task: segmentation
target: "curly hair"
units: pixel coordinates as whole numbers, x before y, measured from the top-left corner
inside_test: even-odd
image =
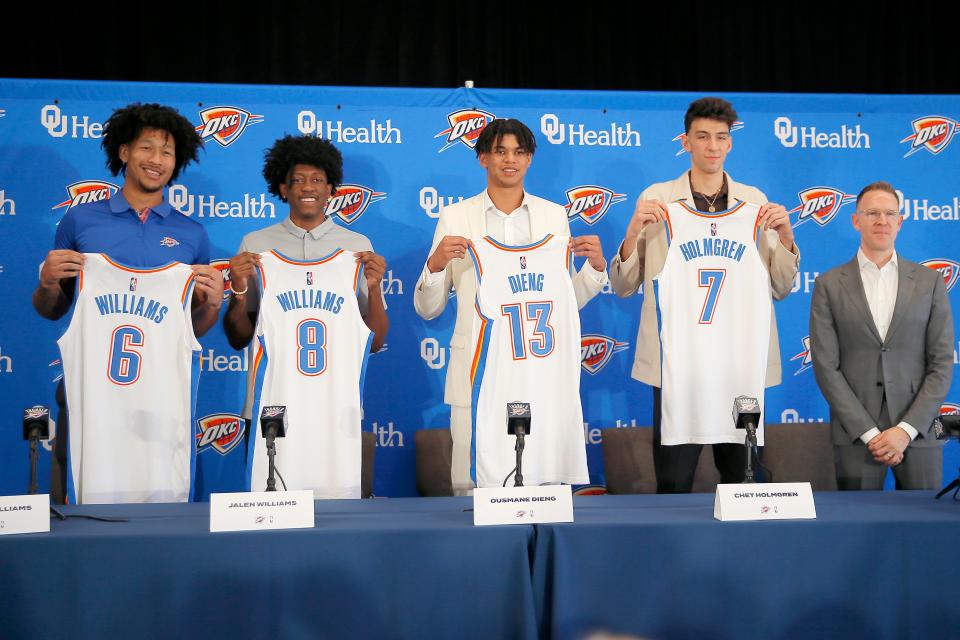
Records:
[[[120,147],[136,140],[145,129],[155,129],[167,132],[174,139],[176,160],[170,182],[176,180],[182,170],[190,163],[198,161],[198,151],[204,144],[194,126],[182,115],[173,108],[154,103],[148,104],[134,103],[114,111],[104,124],[104,132],[101,145],[107,156],[106,166],[114,176],[125,172],[125,164],[120,158]]]
[[[506,135],[514,135],[520,147],[524,149],[532,156],[536,149],[536,140],[530,129],[524,124],[518,120],[511,118],[502,119],[498,118],[493,120],[483,128],[477,139],[475,149],[477,157],[485,153],[490,153],[495,145]]]
[[[730,128],[737,119],[738,115],[731,103],[724,99],[716,97],[705,97],[692,102],[689,106],[684,119],[685,132],[689,134],[692,123],[695,119],[703,118],[725,122]]]
[[[334,193],[342,182],[343,176],[343,161],[341,152],[329,140],[310,136],[298,136],[288,135],[279,139],[265,153],[265,160],[262,174],[267,183],[269,192],[283,201],[287,201],[280,194],[280,185],[286,183],[293,168],[299,164],[308,165],[322,169]]]

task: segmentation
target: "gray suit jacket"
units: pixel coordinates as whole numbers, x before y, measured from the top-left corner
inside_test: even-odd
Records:
[[[940,273],[898,256],[898,291],[891,323],[885,339],[881,340],[869,309],[856,256],[851,261],[820,276],[816,282],[811,306],[810,327],[812,357],[816,380],[830,407],[833,441],[837,445],[850,445],[871,428],[886,429],[904,420],[920,433],[910,446],[935,446],[938,442],[930,430],[950,387],[953,365],[953,322],[944,282]],[[892,424],[879,424],[884,394]]]

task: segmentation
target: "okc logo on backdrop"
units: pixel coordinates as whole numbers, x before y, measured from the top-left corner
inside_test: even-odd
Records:
[[[932,154],[937,155],[948,145],[957,132],[958,122],[954,120],[940,116],[925,116],[912,121],[913,134],[903,139],[900,143],[911,142],[911,149],[904,155],[905,159],[924,148]]]
[[[954,403],[944,402],[939,411],[939,415],[943,416],[946,415],[960,415],[960,405]]]
[[[484,127],[497,117],[494,114],[480,110],[468,109],[462,109],[447,115],[449,127],[436,134],[435,138],[446,136],[446,145],[437,152],[440,153],[445,151],[459,142],[471,149],[475,149],[476,141]]]
[[[195,128],[205,142],[211,138],[223,147],[228,147],[240,137],[247,126],[261,122],[265,118],[261,115],[254,115],[245,110],[231,106],[216,106],[199,111],[201,123]]]
[[[567,189],[566,194],[568,202],[565,206],[569,220],[580,219],[591,226],[600,220],[612,205],[626,200],[625,194],[618,194],[604,187],[593,185],[585,185]]]
[[[921,262],[922,265],[940,272],[944,279],[947,292],[953,289],[960,277],[960,263],[946,259],[939,258],[928,260]]]
[[[219,413],[206,416],[197,420],[198,433],[196,435],[196,448],[198,454],[212,448],[222,455],[226,455],[242,441],[244,430],[244,421],[239,415],[227,413]]]
[[[623,342],[619,342],[610,337],[598,334],[588,334],[581,337],[581,364],[583,369],[591,374],[596,374],[607,365],[614,354],[626,350],[630,344]]]
[[[210,261],[210,265],[217,269],[221,274],[224,280],[224,291],[223,296],[225,301],[232,293],[232,283],[230,277],[229,259],[218,259]]]
[[[325,210],[326,216],[337,216],[346,224],[351,224],[361,216],[369,205],[385,199],[387,195],[385,192],[376,192],[364,186],[355,184],[343,184],[338,187],[336,193],[328,200]]]
[[[802,339],[803,350],[791,358],[790,361],[800,360],[800,368],[793,374],[798,376],[812,367],[812,356],[810,348],[810,337],[805,335]]]
[[[680,143],[680,149],[675,153],[675,157],[678,157],[686,153],[686,149],[683,148],[683,142],[687,132],[681,132],[670,141]],[[744,127],[744,123],[741,121],[735,121],[730,128],[730,133],[740,130]]]
[[[118,186],[110,182],[90,180],[74,182],[66,187],[68,199],[52,207],[52,209],[56,209],[65,207],[68,210],[75,206],[86,203],[107,200],[120,189]]]
[[[797,193],[801,204],[788,212],[789,214],[798,213],[797,220],[794,224],[794,228],[810,220],[815,221],[819,226],[824,226],[830,222],[844,205],[856,201],[856,196],[847,194],[831,187],[812,187]]]

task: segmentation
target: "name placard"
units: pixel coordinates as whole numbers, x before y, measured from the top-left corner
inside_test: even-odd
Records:
[[[50,532],[50,505],[49,494],[34,495],[4,496],[0,497],[0,535],[7,534]]]
[[[804,519],[815,519],[816,515],[811,486],[809,482],[795,483],[733,484],[719,484],[716,491],[714,517],[722,521]]]
[[[312,528],[314,524],[314,505],[313,492],[309,490],[291,491],[226,493],[210,494],[210,532],[283,529],[294,528]]]
[[[539,523],[573,522],[572,492],[570,485],[550,485],[533,487],[478,488],[474,490],[474,525],[530,524]]]

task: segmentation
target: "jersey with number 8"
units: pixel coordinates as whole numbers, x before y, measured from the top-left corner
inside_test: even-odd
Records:
[[[476,306],[481,327],[472,370],[474,396],[472,404],[474,430],[471,473],[478,487],[500,486],[515,464],[514,437],[507,434],[506,402],[528,402],[531,406],[531,432],[526,441],[523,462],[524,485],[530,486],[546,483],[582,484],[588,482],[582,412],[579,393],[580,371],[580,328],[578,308],[571,279],[569,237],[549,236],[537,242],[521,247],[503,245],[488,237],[474,240],[471,254],[478,280]]]
[[[194,336],[190,308],[194,274],[188,265],[176,263],[153,269],[136,269],[119,264],[102,254],[86,254],[86,261],[78,283],[78,294],[70,325],[58,342],[62,355],[70,423],[68,494],[72,502],[87,503],[164,502],[186,501],[190,497],[194,452],[191,436],[200,347]]]
[[[260,344],[254,363],[256,370],[254,426],[248,445],[252,490],[264,491],[269,467],[265,444],[259,429],[260,406],[286,405],[288,424],[286,437],[277,441],[276,465],[289,489],[312,489],[316,498],[360,498],[361,460],[361,389],[371,334],[360,314],[357,296],[363,272],[352,253],[338,250],[316,261],[295,261],[275,251],[262,253],[258,276],[262,296],[257,331]]]
[[[744,434],[733,426],[731,413],[734,397],[744,395],[758,398],[762,408],[772,306],[768,273],[760,257],[756,243],[759,206],[741,201],[729,210],[715,213],[697,212],[678,202],[669,205],[666,222],[669,246],[663,269],[655,280],[662,354],[662,411],[661,436],[663,445],[727,443],[743,442]],[[764,444],[762,427],[758,433],[759,445]]]

